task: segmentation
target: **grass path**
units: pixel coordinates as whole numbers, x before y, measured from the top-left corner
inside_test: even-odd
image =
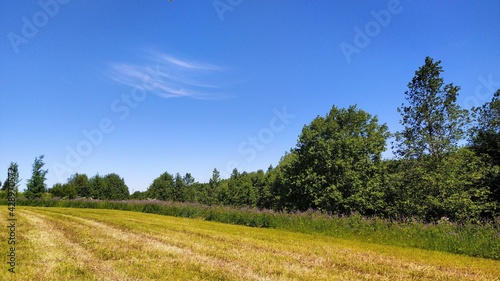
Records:
[[[356,242],[318,235],[309,235],[270,229],[261,229],[188,219],[113,210],[17,207],[17,261],[16,274],[7,272],[6,260],[8,231],[5,227],[0,233],[1,250],[5,252],[0,280],[392,280],[500,280],[500,261],[473,258],[445,253]],[[0,217],[7,221],[7,208],[0,210]]]

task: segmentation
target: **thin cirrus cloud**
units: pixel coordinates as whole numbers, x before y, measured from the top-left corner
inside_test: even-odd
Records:
[[[153,93],[162,98],[187,97],[201,99],[218,99],[226,97],[224,93],[224,88],[220,82],[221,76],[224,72],[225,68],[219,65],[190,61],[159,52],[152,52],[147,62],[143,64],[117,63],[111,64],[108,77],[121,84],[147,91]]]

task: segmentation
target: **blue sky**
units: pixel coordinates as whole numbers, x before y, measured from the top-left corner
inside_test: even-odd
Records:
[[[406,86],[427,55],[442,61],[445,82],[461,86],[459,103],[468,107],[485,103],[500,86],[500,1],[362,1],[236,0],[202,1],[189,0],[111,1],[42,0],[38,1],[1,1],[0,6],[0,180],[5,180],[10,161],[19,163],[23,190],[35,157],[44,153],[48,176],[47,185],[65,181],[73,173],[99,174],[116,173],[125,179],[130,191],[145,190],[154,179],[164,172],[185,174],[190,171],[197,181],[206,182],[216,167],[226,178],[235,166],[241,171],[253,171],[277,164],[281,156],[295,145],[302,127],[318,115],[325,115],[333,105],[343,108],[353,104],[375,115],[393,131],[400,129],[397,108],[403,102]]]

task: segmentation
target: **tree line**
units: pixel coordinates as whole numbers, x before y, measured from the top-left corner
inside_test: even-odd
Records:
[[[17,163],[10,163],[9,170],[13,171],[15,177],[11,187],[7,179],[2,186],[0,193],[0,198],[5,198],[7,193],[8,189],[15,190],[21,198],[32,199],[48,199],[53,198],[74,199],[78,197],[106,200],[122,200],[130,198],[129,190],[125,183],[123,178],[114,173],[108,174],[104,176],[96,175],[89,179],[86,174],[74,174],[64,184],[58,183],[54,184],[52,188],[48,188],[45,182],[48,170],[42,168],[46,165],[43,161],[44,155],[35,158],[32,168],[32,177],[27,181],[25,192],[19,192],[19,185],[20,181]]]
[[[84,174],[75,174],[64,184],[56,184],[46,191],[44,181],[47,170],[43,170],[43,156],[35,159],[32,176],[24,193],[27,198],[40,198],[47,192],[55,197],[68,198],[84,197],[98,199],[150,199],[198,203],[210,205],[219,204],[285,211],[302,211],[313,209],[328,213],[348,215],[353,213],[399,219],[404,218],[415,218],[425,221],[436,221],[444,217],[454,221],[475,221],[499,217],[500,191],[500,90],[496,91],[490,101],[481,106],[466,110],[456,103],[461,87],[451,84],[446,84],[441,75],[443,70],[440,62],[427,57],[423,66],[418,69],[404,94],[405,102],[397,109],[401,116],[400,123],[403,129],[394,133],[389,132],[387,125],[379,122],[378,118],[354,105],[347,108],[334,107],[324,116],[319,116],[303,127],[295,147],[284,155],[277,166],[254,172],[240,172],[235,168],[228,179],[221,179],[219,171],[215,168],[208,183],[198,183],[189,172],[183,176],[166,172],[157,177],[144,192],[137,191],[130,195],[122,178],[115,174],[89,178]],[[394,158],[383,160],[382,155],[391,136]]]

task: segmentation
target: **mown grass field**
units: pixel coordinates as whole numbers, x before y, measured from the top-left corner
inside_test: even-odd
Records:
[[[6,227],[0,233],[4,260],[0,280],[500,280],[500,261],[468,257],[440,252],[381,245],[338,239],[322,235],[311,235],[272,229],[255,228],[189,219],[115,210],[91,209],[16,207],[17,222],[16,273],[9,273],[6,263],[8,251],[7,239],[9,234]],[[1,208],[0,214],[7,223],[7,208]]]

